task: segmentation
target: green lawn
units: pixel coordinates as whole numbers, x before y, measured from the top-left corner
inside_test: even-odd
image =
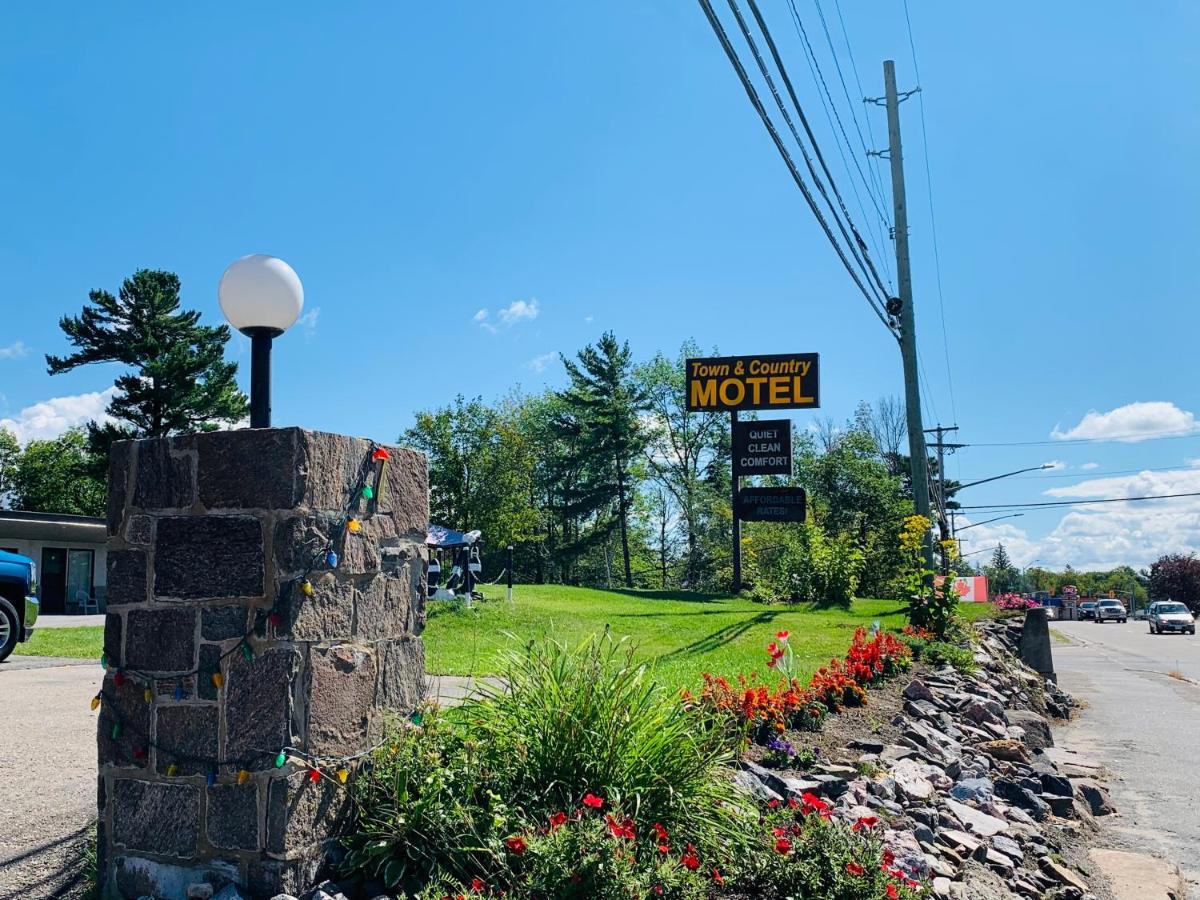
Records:
[[[631,638],[640,657],[654,665],[658,679],[674,688],[697,686],[704,671],[731,676],[740,672],[767,675],[765,647],[779,630],[789,630],[799,670],[805,675],[847,650],[854,628],[879,621],[883,627],[897,629],[906,624],[899,604],[891,601],[857,600],[849,611],[759,604],[722,595],[676,592],[605,590],[547,585],[518,585],[512,606],[503,601],[503,588],[487,587],[490,599],[467,610],[439,601],[430,601],[425,639],[428,672],[440,674],[495,674],[501,652],[534,639],[549,637],[572,644],[609,627],[615,636]],[[96,627],[37,629],[30,642],[17,645],[16,654],[100,659],[103,629]],[[990,604],[962,604],[961,612],[970,619],[989,613]]]
[[[430,602],[425,637],[428,672],[444,674],[494,674],[500,651],[546,636],[571,644],[610,627],[613,635],[632,639],[640,657],[654,664],[658,679],[673,687],[698,687],[703,671],[731,676],[740,672],[767,675],[765,646],[779,630],[789,630],[798,668],[806,675],[846,651],[855,628],[878,620],[884,628],[901,628],[905,623],[900,604],[891,601],[857,600],[849,611],[766,605],[724,596],[677,592],[600,590],[552,585],[515,587],[513,605],[506,604],[500,587],[487,588],[489,600],[466,611],[441,602]],[[963,615],[977,619],[990,605],[963,604]]]
[[[58,628],[36,628],[29,642],[18,643],[14,651],[16,655],[86,658],[95,657],[98,662],[102,652],[103,628],[99,626]]]

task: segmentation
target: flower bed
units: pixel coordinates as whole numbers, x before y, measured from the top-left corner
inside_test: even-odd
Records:
[[[736,676],[736,685],[727,678],[705,673],[699,698],[685,692],[685,701],[734,722],[755,742],[766,744],[773,736],[787,730],[819,731],[828,713],[867,704],[867,688],[909,670],[912,662],[912,652],[906,644],[894,635],[883,632],[871,634],[861,628],[855,631],[845,659],[833,659],[813,675],[806,687],[790,674],[792,654],[788,632],[779,632],[767,648],[769,667],[782,672],[783,678],[773,687],[757,683],[753,677]]]
[[[999,609],[1009,611],[1023,611],[1029,609],[1037,608],[1041,605],[1036,601],[1013,593],[998,594],[993,600],[993,604]]]

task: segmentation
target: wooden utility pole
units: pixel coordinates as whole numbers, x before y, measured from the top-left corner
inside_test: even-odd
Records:
[[[892,180],[894,215],[894,236],[899,296],[899,333],[904,375],[912,486],[916,513],[932,521],[926,451],[920,399],[919,376],[910,266],[906,200],[899,116],[899,97],[897,93],[894,62],[886,59],[883,64],[889,139],[889,156]],[[926,569],[933,569],[932,537],[927,534],[924,551]]]
[[[937,520],[941,549],[941,566],[942,574],[948,574],[949,560],[945,544],[953,538],[952,522],[948,521],[945,485],[945,451],[963,448],[968,445],[957,443],[947,443],[944,439],[945,435],[958,430],[958,426],[944,427],[939,424],[936,428],[926,429],[926,433],[936,434],[937,474],[936,486],[937,508]]]

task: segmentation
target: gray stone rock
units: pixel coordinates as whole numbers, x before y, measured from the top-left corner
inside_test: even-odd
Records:
[[[234,885],[230,884],[225,887],[217,894],[213,898],[213,900],[250,900],[249,896]]]
[[[262,764],[246,768],[273,768],[274,750],[290,742],[289,726],[293,703],[291,692],[294,678],[300,667],[301,657],[295,649],[279,648],[262,653],[247,661],[236,653],[227,661],[228,671],[225,691],[226,717],[226,756],[235,759],[245,759],[261,756]]]
[[[139,440],[133,445],[136,456],[136,481],[133,486],[132,506],[145,510],[186,509],[192,506],[195,500],[195,488],[192,475],[192,461],[187,449],[191,436],[172,439],[149,439]]]
[[[191,608],[164,608],[160,609],[133,609],[126,616],[126,641],[125,662],[128,667],[144,671],[165,673],[190,671],[195,667],[196,645],[195,635],[197,612]]]
[[[138,752],[148,750],[146,737],[150,732],[150,707],[144,700],[142,687],[125,679],[121,687],[116,687],[116,673],[111,671],[105,676],[102,686],[104,696],[97,726],[98,757],[100,765],[143,768],[148,764],[148,757]],[[113,728],[119,724],[120,728],[114,738]]]
[[[886,746],[884,742],[868,738],[857,738],[851,740],[848,744],[848,748],[862,751],[865,753],[878,754],[882,753]]]
[[[141,550],[126,550],[112,549],[107,552],[106,563],[106,604],[108,608],[115,608],[123,605],[146,602],[148,595],[146,553]]]
[[[123,644],[122,640],[123,624],[122,616],[114,613],[106,613],[103,640],[103,652],[107,657],[110,664],[119,667],[124,665],[122,654]]]
[[[1014,860],[1020,861],[1023,857],[1023,852],[1019,844],[1014,840],[1002,834],[998,834],[992,837],[992,844],[998,850]]]
[[[896,783],[899,793],[911,800],[920,801],[929,799],[934,794],[934,788],[927,776],[927,767],[921,764],[908,759],[899,761],[891,770],[890,775]]]
[[[309,693],[308,700],[310,724],[308,750],[319,755],[351,755],[365,748],[373,708],[377,674],[376,656],[368,649],[360,645],[343,644],[330,647],[312,647],[309,656]]]
[[[952,799],[945,799],[944,806],[967,827],[972,833],[985,837],[989,837],[1007,829],[1007,823],[1002,819],[989,815]]]
[[[1116,810],[1106,789],[1097,782],[1091,779],[1072,779],[1076,791],[1085,802],[1093,815],[1098,817],[1113,814]]]
[[[241,605],[228,605],[224,606],[206,608],[201,611],[201,638],[206,641],[223,641],[242,637],[247,633],[249,621],[248,607]]]
[[[309,780],[307,772],[301,771],[287,777],[271,779],[269,783],[267,811],[267,852],[278,854],[292,853],[312,848],[328,838],[337,835],[339,826],[349,821],[351,797],[334,781],[323,779],[315,783]]]
[[[959,801],[967,801],[984,802],[990,799],[994,792],[994,787],[992,781],[986,778],[972,778],[963,780],[952,786],[951,795]]]
[[[376,694],[376,704],[382,707],[405,713],[415,708],[423,700],[425,689],[424,645],[420,640],[404,638],[379,642],[377,649],[383,654]]]
[[[298,466],[298,444],[301,432],[294,428],[248,429],[220,433],[198,434],[194,438],[197,454],[197,476],[200,502],[209,510],[226,509],[261,509],[266,510],[289,509],[296,505],[298,498],[297,480],[304,477]]]
[[[169,766],[176,765],[176,775],[206,774],[208,765],[197,760],[219,759],[218,732],[218,708],[214,705],[204,705],[161,703],[155,709],[156,728],[155,737],[155,765],[157,773],[166,774]]]
[[[163,517],[158,523],[155,545],[154,591],[157,597],[189,599],[246,597],[253,598],[264,596],[264,573],[263,528],[258,519],[246,516]]]
[[[169,856],[189,858],[196,852],[199,829],[199,789],[194,785],[170,782],[146,782],[130,779],[116,779],[113,783],[111,800],[113,828],[112,837],[115,844],[126,849],[157,853]]]
[[[924,700],[930,702],[935,701],[935,696],[921,679],[913,679],[905,688],[903,692],[903,697],[909,700]]]
[[[733,783],[750,796],[759,801],[765,803],[775,800],[779,802],[783,799],[778,793],[765,784],[751,772],[744,769],[739,769],[733,773]]]
[[[1034,712],[1027,710],[1010,710],[1007,714],[1010,725],[1024,729],[1023,742],[1032,749],[1042,749],[1055,745],[1050,724],[1045,718]]]
[[[258,784],[252,781],[244,785],[230,784],[218,784],[207,788],[206,836],[208,841],[215,847],[226,849],[254,851],[259,850],[258,809]]]
[[[222,653],[220,646],[213,644],[201,644],[199,655],[199,673],[195,682],[195,690],[198,697],[205,700],[217,700],[219,692],[211,679],[211,675],[220,669],[220,664]]]

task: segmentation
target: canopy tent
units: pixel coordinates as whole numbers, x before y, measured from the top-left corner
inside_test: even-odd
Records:
[[[437,524],[428,524],[426,546],[442,549],[452,549],[473,546],[481,538],[481,531],[475,530],[464,533]]]

